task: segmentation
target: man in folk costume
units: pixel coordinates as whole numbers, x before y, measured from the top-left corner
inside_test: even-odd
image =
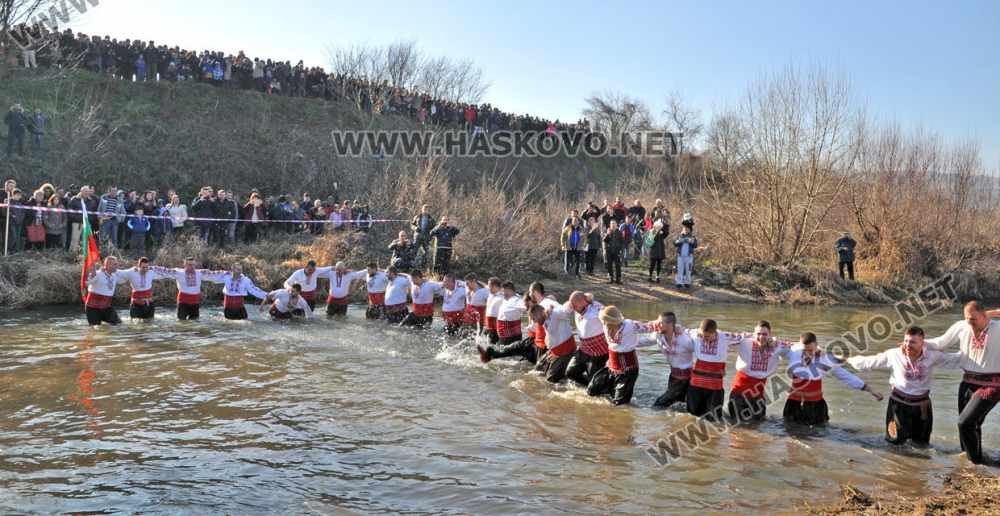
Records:
[[[193,320],[198,318],[200,314],[200,292],[203,279],[218,283],[225,271],[196,270],[195,258],[189,257],[184,259],[184,267],[180,269],[157,267],[151,268],[166,278],[176,280],[178,290],[177,305],[177,319],[182,320],[189,319]]]
[[[686,332],[681,330],[674,313],[668,311],[661,313],[655,324],[655,331],[647,336],[640,339],[639,347],[658,345],[671,366],[667,390],[654,401],[654,407],[668,407],[678,402],[685,403],[690,383],[695,358],[693,338]]]
[[[366,312],[366,318],[372,320],[378,320],[386,318],[386,290],[390,282],[385,272],[379,270],[375,262],[370,262],[366,267],[365,284],[369,299],[369,306]]]
[[[367,270],[355,271],[351,272],[346,269],[346,264],[342,261],[337,263],[333,269],[321,274],[317,272],[317,276],[325,276],[329,278],[330,282],[330,290],[326,312],[328,317],[338,315],[346,315],[349,302],[349,294],[351,283],[356,280],[364,278],[367,274]]]
[[[127,278],[132,288],[130,307],[130,319],[150,320],[154,318],[155,311],[152,296],[152,281],[164,278],[161,274],[151,268],[147,257],[141,257],[134,268],[124,271],[120,271],[121,275]]]
[[[960,442],[969,460],[975,464],[982,464],[984,459],[981,444],[981,427],[986,417],[1000,400],[1000,321],[991,321],[990,317],[1000,317],[1000,310],[987,310],[980,301],[971,301],[964,307],[964,320],[956,323],[941,337],[927,340],[927,348],[943,350],[956,343],[960,344],[958,351],[966,357],[962,367],[965,373],[959,387],[958,397],[959,419],[958,423]]]
[[[424,278],[423,273],[420,269],[413,269],[410,274],[411,288],[411,297],[413,305],[413,311],[402,320],[400,326],[423,328],[429,327],[432,322],[434,311],[434,296],[442,291],[442,284],[439,282],[429,281]]]
[[[882,394],[874,390],[863,381],[840,367],[837,359],[828,355],[824,355],[818,347],[816,336],[811,332],[803,332],[799,345],[793,346],[787,355],[789,370],[792,376],[792,385],[785,404],[783,414],[784,419],[806,425],[821,425],[829,420],[828,407],[823,395],[822,384],[825,375],[831,374],[847,386],[870,393],[880,402],[883,398]]]
[[[854,356],[845,361],[858,371],[891,370],[890,383],[892,387],[886,414],[886,439],[895,444],[900,444],[911,438],[916,443],[929,443],[933,422],[930,395],[933,367],[961,368],[966,357],[960,353],[946,353],[924,347],[924,330],[917,325],[906,330],[904,341],[900,346],[872,356]]]
[[[599,316],[604,326],[609,354],[607,368],[599,372],[588,388],[588,394],[592,396],[611,394],[614,406],[628,404],[633,396],[634,386],[639,374],[639,363],[635,350],[642,332],[651,332],[654,328],[653,324],[639,322],[625,319],[617,307],[609,306],[602,309]]]
[[[223,284],[224,304],[224,317],[228,320],[244,320],[248,318],[248,314],[245,308],[245,297],[251,295],[260,299],[265,299],[269,294],[257,287],[247,276],[243,275],[243,265],[236,262],[232,267],[232,271],[228,273],[224,272],[217,280],[209,279],[205,280]]]
[[[544,298],[529,310],[529,317],[536,325],[536,333],[544,330],[545,338],[544,342],[545,346],[544,351],[538,359],[535,370],[543,373],[546,380],[552,383],[557,383],[565,378],[566,369],[577,348],[571,323],[574,313],[569,304],[560,305],[549,298]]]
[[[463,317],[463,322],[468,328],[472,329],[474,334],[477,334],[486,332],[486,320],[487,304],[491,294],[491,290],[479,282],[477,275],[469,273],[465,278],[466,290],[466,307]]]
[[[581,386],[587,386],[598,372],[607,366],[608,360],[608,345],[605,334],[605,327],[599,316],[604,305],[594,300],[593,296],[579,291],[575,291],[570,295],[569,304],[574,311],[575,323],[580,340],[580,345],[567,365],[566,376]]]
[[[288,320],[297,317],[304,317],[315,318],[315,315],[309,307],[308,302],[300,296],[301,287],[297,284],[294,284],[289,288],[273,291],[267,294],[259,308],[260,312],[263,313],[265,309],[265,305],[270,302],[272,303],[268,313],[273,318],[279,320]]]
[[[782,342],[772,336],[770,324],[762,319],[756,326],[752,335],[745,334],[737,346],[737,373],[732,385],[728,405],[729,417],[738,422],[764,419],[766,412],[765,388],[767,379],[776,373],[779,359],[786,358],[794,343]]]
[[[444,276],[440,293],[443,299],[442,306],[442,316],[444,321],[446,333],[450,335],[456,335],[461,332],[466,306],[466,298],[467,288],[465,282],[457,281],[452,273]]]
[[[317,268],[315,261],[309,260],[305,268],[295,271],[284,283],[284,288],[289,288],[294,284],[299,284],[302,289],[300,296],[307,301],[311,310],[315,311],[318,278],[324,276],[334,268],[330,267]]]
[[[127,282],[128,278],[117,270],[118,259],[111,257],[107,257],[103,266],[88,275],[85,282],[87,287],[86,306],[85,310],[88,324],[97,326],[105,322],[112,325],[118,325],[121,321],[116,310],[111,307],[111,302],[118,284]]]
[[[742,339],[740,335],[719,331],[716,322],[711,319],[704,319],[698,329],[688,330],[693,340],[696,360],[686,398],[688,412],[697,417],[704,417],[711,421],[721,420],[725,393],[723,384],[729,349],[736,346]]]
[[[504,301],[504,297],[502,292],[500,279],[496,277],[491,277],[488,281],[488,285],[489,295],[487,299],[485,318],[485,328],[490,345],[498,344],[500,340],[498,329],[498,319],[501,305]],[[517,328],[520,330],[520,323]]]
[[[412,284],[408,275],[397,272],[396,267],[391,266],[386,269],[385,274],[388,281],[385,293],[385,298],[386,320],[388,324],[397,325],[401,323],[409,314],[407,307],[407,293]]]
[[[514,291],[515,285],[509,281],[502,284],[502,301],[499,308],[497,324],[500,341],[495,345],[490,345],[485,348],[477,344],[481,359],[485,364],[494,359],[515,356],[532,364],[536,364],[541,351],[535,343],[535,336],[533,332],[526,338],[522,338],[521,325],[521,317],[535,304],[529,295],[519,296]]]

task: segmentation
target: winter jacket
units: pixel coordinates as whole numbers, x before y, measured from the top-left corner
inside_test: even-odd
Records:
[[[606,253],[611,256],[618,255],[625,244],[623,234],[619,231],[608,231],[604,238],[604,248]]]
[[[144,217],[130,217],[127,222],[128,227],[132,230],[133,234],[145,234],[151,227],[150,221],[147,217],[143,216]]]
[[[666,258],[665,247],[665,241],[668,236],[666,229],[661,229],[654,234],[653,235],[653,240],[649,250],[649,258],[652,260],[661,259],[661,260]]]
[[[43,213],[43,225],[45,226],[47,234],[52,234],[56,235],[61,234],[65,234],[67,229],[67,214],[64,212],[58,212],[48,211]]]
[[[401,259],[404,262],[414,262],[416,251],[416,246],[411,242],[405,242],[401,240],[396,240],[389,245],[388,249],[393,252],[392,259],[393,264],[397,259]]]
[[[561,236],[561,247],[566,249],[568,251],[581,251],[585,250],[587,239],[585,235],[580,227],[567,226],[563,230]]]
[[[599,250],[601,247],[601,242],[602,242],[600,230],[599,228],[590,228],[587,233],[587,242],[586,246],[584,250],[588,251],[595,250]]]
[[[96,228],[99,226],[98,215],[99,202],[97,198],[91,197],[84,202],[83,198],[78,194],[70,199],[67,204],[67,208],[73,210],[83,210],[85,205],[88,212],[88,218],[92,228]],[[69,213],[68,218],[71,223],[82,224],[83,221],[81,213]]]
[[[436,244],[436,248],[453,248],[453,240],[455,236],[459,234],[459,228],[452,226],[443,227],[438,226],[430,231],[429,236],[437,239]]]
[[[430,231],[437,226],[437,221],[432,215],[417,215],[412,219],[411,223],[414,233],[414,240],[418,240],[418,237],[425,237],[429,236]]]
[[[675,241],[674,244],[677,249],[679,256],[693,256],[694,252],[694,249],[698,247],[697,238],[692,234],[685,235],[681,233]],[[688,254],[683,254],[686,242],[688,245]]]
[[[854,251],[854,249],[858,243],[853,238],[847,237],[841,237],[836,242],[834,248],[838,252],[839,262],[854,262],[856,258]]]

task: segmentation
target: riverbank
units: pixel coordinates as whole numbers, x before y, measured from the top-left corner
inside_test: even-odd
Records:
[[[533,262],[530,268],[518,271],[486,270],[464,264],[461,248],[456,255],[455,271],[461,278],[468,272],[475,272],[483,279],[492,276],[512,279],[521,291],[532,281],[542,281],[548,291],[562,298],[575,290],[593,291],[606,301],[631,300],[661,301],[667,303],[722,303],[792,305],[888,305],[903,299],[921,287],[884,286],[841,280],[834,271],[818,269],[782,269],[768,268],[737,270],[709,264],[698,268],[692,288],[677,288],[672,274],[663,273],[660,283],[649,283],[644,261],[623,268],[622,285],[608,284],[605,270],[599,265],[593,276],[566,275],[558,263]],[[153,264],[168,267],[182,267],[184,257],[195,257],[199,267],[215,270],[230,269],[233,263],[242,262],[246,275],[264,290],[281,289],[284,280],[312,259],[322,266],[344,261],[352,269],[361,269],[371,260],[384,267],[391,259],[382,242],[386,237],[379,231],[366,236],[350,232],[318,237],[303,234],[274,236],[271,240],[252,245],[237,244],[224,250],[203,245],[188,237],[147,254]],[[70,252],[25,252],[0,259],[0,307],[21,308],[59,304],[79,304],[80,257]],[[171,281],[154,282],[154,301],[171,304],[176,296],[176,288]],[[221,286],[205,284],[202,298],[209,300],[221,299]],[[351,301],[365,303],[366,295],[362,283],[355,283]],[[133,267],[138,255],[123,255],[119,268]],[[129,295],[127,287],[118,290],[117,300],[125,304]],[[321,281],[319,295],[325,295],[326,283]]]
[[[883,492],[863,492],[849,485],[842,489],[844,499],[837,505],[830,507],[805,506],[800,508],[810,514],[856,516],[899,515],[933,515],[937,516],[980,515],[1000,515],[1000,477],[988,476],[979,474],[961,473],[943,477],[943,488],[941,492],[910,499]]]

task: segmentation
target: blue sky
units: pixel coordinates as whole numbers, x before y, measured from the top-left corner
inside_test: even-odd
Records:
[[[704,110],[706,121],[712,107],[738,95],[752,79],[789,61],[804,66],[817,62],[846,70],[860,94],[867,96],[871,112],[910,128],[918,124],[951,140],[975,137],[982,143],[984,161],[990,166],[1000,165],[1000,2],[854,2],[773,1],[763,2],[533,2],[514,0],[489,5],[470,2],[350,2],[307,0],[268,1],[102,0],[71,26],[87,33],[157,41],[186,48],[224,50],[327,66],[323,47],[366,41],[377,43],[413,38],[428,52],[477,59],[494,83],[485,100],[506,110],[574,121],[580,117],[585,98],[598,89],[620,90],[647,101],[656,115],[662,111],[664,94],[677,87]]]

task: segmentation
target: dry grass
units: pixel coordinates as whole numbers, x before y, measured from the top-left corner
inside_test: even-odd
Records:
[[[868,493],[849,485],[842,487],[843,500],[834,507],[815,507],[807,506],[803,509],[810,514],[868,516],[897,515],[921,516],[928,515],[952,516],[965,515],[1000,515],[1000,478],[970,473],[944,477],[944,488],[942,492],[916,497],[907,497],[884,493],[880,487]]]

